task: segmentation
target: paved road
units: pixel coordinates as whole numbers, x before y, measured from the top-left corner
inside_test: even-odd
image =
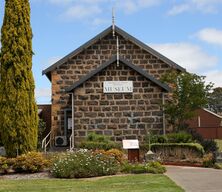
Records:
[[[199,168],[187,167],[171,166],[167,166],[167,170],[166,175],[172,179],[176,184],[180,186],[187,192],[222,192],[222,170],[211,169],[207,168]]]

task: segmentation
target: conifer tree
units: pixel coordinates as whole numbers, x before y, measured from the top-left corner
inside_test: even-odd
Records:
[[[0,72],[1,77],[0,84],[0,138],[6,150],[7,156],[16,156],[17,153],[21,154],[36,149],[37,143],[37,135],[38,119],[37,108],[34,96],[34,80],[32,72],[32,33],[30,21],[30,7],[29,0],[5,0],[5,11],[3,25],[1,31],[1,44],[2,44],[0,56],[0,61],[1,65]]]

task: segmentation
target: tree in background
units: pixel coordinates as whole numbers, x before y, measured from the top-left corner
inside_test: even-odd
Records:
[[[29,0],[5,0],[5,12],[3,24],[1,31],[1,44],[2,44],[0,56],[1,69],[0,72],[1,77],[0,86],[0,135],[8,156],[16,156],[17,153],[21,154],[36,149],[37,142],[38,115],[34,95],[34,90],[35,86],[32,71],[32,32],[30,24],[30,7]]]
[[[172,93],[165,105],[164,107],[165,109],[165,113],[168,115],[169,119],[169,123],[174,126],[173,127],[175,131],[179,131],[185,127],[186,121],[193,117],[195,115],[194,111],[197,109],[206,105],[208,100],[207,99],[208,94],[212,87],[211,83],[206,85],[204,81],[205,77],[185,72],[181,73],[172,72],[167,74],[163,77],[162,81],[168,84],[172,89]]]
[[[210,110],[218,114],[222,114],[222,87],[216,87],[218,88],[214,88],[212,93],[209,94],[208,102],[208,106],[209,110]]]

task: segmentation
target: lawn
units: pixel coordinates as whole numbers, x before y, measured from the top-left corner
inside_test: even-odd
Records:
[[[27,180],[0,180],[0,192],[34,192],[38,191],[51,192],[111,192],[119,192],[117,191],[126,192],[145,192],[149,191],[156,192],[182,192],[184,191],[173,182],[166,176],[162,175],[141,174],[139,175],[134,175],[118,176],[102,178],[82,179],[73,179],[69,180],[65,179],[49,179]]]

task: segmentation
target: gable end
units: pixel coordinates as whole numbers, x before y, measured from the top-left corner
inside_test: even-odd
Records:
[[[46,69],[42,71],[42,75],[46,75],[50,81],[51,79],[51,71],[52,71],[59,67],[66,62],[66,61],[75,56],[95,43],[99,40],[103,38],[107,35],[112,32],[112,26],[110,26],[102,32],[84,44],[78,48],[61,59]],[[123,30],[116,26],[115,28],[116,32],[117,33],[124,37],[126,39],[130,41],[135,44],[149,53],[153,55],[164,62],[170,66],[175,68],[179,70],[180,71],[185,71],[185,69],[169,59],[153,49],[139,40],[129,34]]]
[[[102,70],[106,68],[110,65],[117,61],[117,57],[115,56],[108,61],[99,66],[98,68],[92,71],[83,77],[78,81],[74,83],[74,84],[65,90],[66,92],[70,92],[72,91],[79,86],[95,75],[102,71]],[[167,92],[171,91],[170,90],[169,86],[163,83],[162,83],[150,75],[142,69],[139,67],[134,65],[128,61],[122,58],[120,58],[119,61],[127,66],[132,69],[139,73],[139,74],[143,76],[147,79],[148,79],[163,89]]]

